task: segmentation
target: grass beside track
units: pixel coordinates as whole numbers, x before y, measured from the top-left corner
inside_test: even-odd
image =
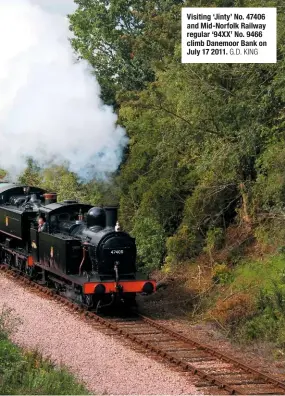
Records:
[[[44,359],[37,351],[25,351],[11,342],[9,337],[14,330],[17,320],[11,314],[11,310],[4,308],[0,316],[0,394],[12,395],[21,394],[27,394],[38,395],[36,394],[55,395],[68,394],[70,395],[89,394],[85,387],[81,384],[70,374],[66,368],[62,366],[58,367],[49,361]]]

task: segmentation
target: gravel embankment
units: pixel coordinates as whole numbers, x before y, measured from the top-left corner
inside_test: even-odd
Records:
[[[92,392],[118,395],[137,394],[135,395],[158,394],[166,395],[175,394],[200,394],[197,388],[189,383],[183,376],[150,358],[127,347],[119,340],[104,334],[93,328],[62,306],[55,302],[39,296],[0,274],[0,311],[4,305],[14,309],[17,316],[23,321],[13,336],[13,341],[23,347],[30,348],[38,348],[44,356],[49,357],[55,362],[66,364],[79,380],[84,381],[88,389]]]

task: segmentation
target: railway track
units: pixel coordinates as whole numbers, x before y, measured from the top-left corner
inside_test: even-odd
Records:
[[[196,379],[193,384],[205,395],[222,395],[226,394],[245,395],[285,395],[285,383],[259,371],[219,351],[185,336],[140,314],[134,314],[127,317],[105,317],[88,311],[76,304],[57,294],[53,291],[30,280],[21,274],[5,265],[1,265],[0,270],[5,272],[10,276],[33,288],[38,292],[49,296],[67,306],[74,311],[78,312],[92,325],[102,326],[140,346],[144,350],[148,350],[153,356],[158,356],[186,375],[191,375],[191,381],[194,373]]]

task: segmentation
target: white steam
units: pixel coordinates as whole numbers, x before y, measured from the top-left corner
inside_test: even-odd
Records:
[[[61,15],[38,6],[29,0],[0,0],[0,167],[15,173],[21,171],[25,166],[25,157],[30,156],[42,164],[51,161],[58,163],[68,161],[72,170],[85,176],[89,168],[100,174],[115,171],[120,163],[122,151],[127,142],[125,131],[116,125],[117,117],[112,108],[103,105],[99,97],[100,88],[95,78],[91,75],[85,62],[75,63],[72,49],[68,40],[68,20]]]

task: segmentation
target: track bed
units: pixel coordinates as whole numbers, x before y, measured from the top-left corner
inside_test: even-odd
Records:
[[[147,317],[135,313],[118,317],[114,316],[98,315],[79,306],[58,295],[53,291],[30,280],[6,266],[1,266],[1,270],[21,282],[35,288],[37,292],[47,295],[63,304],[69,306],[73,311],[80,312],[87,322],[103,329],[109,329],[112,333],[120,335],[138,345],[141,351],[146,351],[153,356],[163,360],[186,376],[195,374],[197,378],[194,384],[203,394],[212,394],[271,395],[285,395],[285,384],[270,376],[262,373],[247,365],[206,345],[202,344],[168,328]]]

